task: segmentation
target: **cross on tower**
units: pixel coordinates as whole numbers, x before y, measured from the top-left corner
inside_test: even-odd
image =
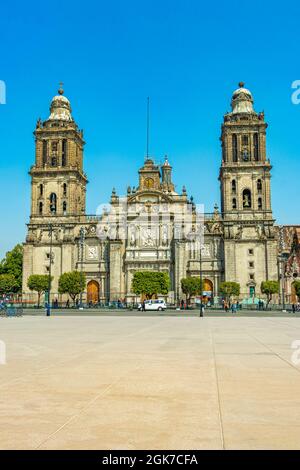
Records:
[[[63,82],[59,82],[60,87],[58,91],[58,92],[61,96],[64,92],[63,87]]]

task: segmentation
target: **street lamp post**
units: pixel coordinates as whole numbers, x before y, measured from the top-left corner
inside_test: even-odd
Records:
[[[46,312],[46,316],[50,316],[51,310],[51,278],[52,258],[52,253],[53,233],[53,227],[51,223],[49,226],[49,229],[50,245],[49,262],[49,267],[48,286],[48,300]]]
[[[282,309],[284,312],[285,308],[285,259],[283,255],[281,258],[281,278],[282,298]]]
[[[283,226],[279,226],[279,246],[280,252],[278,256],[279,274],[279,279],[281,282],[281,296],[282,310],[285,311],[285,266],[287,259],[286,255],[284,249],[285,251],[284,235]]]
[[[81,275],[81,284],[82,282],[83,264],[84,247],[85,233],[84,227],[81,227],[80,232],[80,253]],[[82,308],[82,291],[81,289],[80,296],[80,308]]]
[[[203,294],[202,277],[202,250],[201,241],[200,243],[200,251],[199,255],[200,269],[200,317],[203,317],[203,307],[202,300]]]

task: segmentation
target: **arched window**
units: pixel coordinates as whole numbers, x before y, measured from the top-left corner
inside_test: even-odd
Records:
[[[47,141],[45,140],[43,140],[43,165],[47,164],[48,151],[47,146]]]
[[[43,203],[41,202],[39,202],[39,215],[42,215],[43,213]]]
[[[56,214],[57,210],[57,197],[55,193],[51,193],[50,198],[50,211],[52,214]]]
[[[232,192],[235,193],[236,191],[236,180],[232,180],[231,187],[232,185]]]
[[[67,194],[67,185],[65,182],[63,185],[63,196],[66,196]]]
[[[236,209],[237,207],[236,198],[233,198],[232,201],[232,209]]]
[[[62,166],[66,166],[67,164],[67,140],[65,139],[63,139],[62,144]]]
[[[250,209],[252,204],[251,199],[251,191],[249,189],[245,189],[242,194],[243,206],[244,209]]]
[[[63,214],[66,215],[67,209],[67,204],[65,200],[63,203]]]
[[[248,135],[242,135],[242,145],[248,145]]]
[[[40,197],[43,196],[43,184],[40,184],[39,187],[39,191]]]
[[[262,208],[262,199],[260,196],[258,199],[258,209],[261,210]]]
[[[261,179],[258,179],[257,182],[257,191],[260,193],[262,190],[262,183]]]
[[[233,162],[237,162],[238,158],[237,145],[237,136],[236,134],[232,134],[232,158]]]
[[[57,141],[53,141],[51,144],[51,151],[55,153],[58,151],[58,143]]]
[[[225,161],[226,161],[226,155],[224,143],[222,140],[222,160]]]
[[[256,133],[253,135],[253,139],[254,155],[254,160],[257,161],[259,160],[259,146],[258,133]]]

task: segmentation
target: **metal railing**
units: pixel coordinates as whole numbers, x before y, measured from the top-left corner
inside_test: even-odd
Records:
[[[20,306],[2,304],[0,307],[0,317],[19,317],[23,315],[23,307],[19,305]]]

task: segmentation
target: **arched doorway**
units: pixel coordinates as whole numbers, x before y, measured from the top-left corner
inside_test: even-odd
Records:
[[[203,299],[205,303],[209,302],[212,300],[213,294],[213,283],[212,281],[208,279],[204,279],[203,282]]]
[[[296,290],[294,285],[294,281],[291,286],[291,303],[294,304],[292,303],[297,303],[298,299],[297,300]]]
[[[94,304],[99,302],[99,284],[97,281],[93,280],[92,280],[88,282],[87,287],[87,302],[90,303],[90,302]]]

